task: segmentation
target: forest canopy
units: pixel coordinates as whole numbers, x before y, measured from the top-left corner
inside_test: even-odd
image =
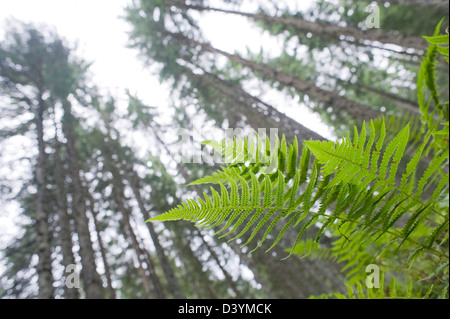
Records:
[[[10,218],[15,235],[0,240],[0,298],[130,299],[327,298],[448,298],[449,250],[449,60],[448,1],[395,0],[385,1],[314,0],[304,7],[297,1],[223,0],[128,0],[119,19],[128,25],[127,44],[144,71],[169,88],[165,105],[149,105],[130,85],[119,94],[104,91],[93,79],[92,62],[82,55],[73,42],[53,27],[9,18],[0,37],[0,199],[2,218]],[[242,25],[242,34],[213,33],[205,26],[213,19]],[[256,42],[246,37],[256,33],[258,48],[228,50],[224,42]],[[148,86],[147,90],[157,95],[159,88]]]

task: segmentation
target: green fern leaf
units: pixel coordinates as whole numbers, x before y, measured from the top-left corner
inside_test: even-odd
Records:
[[[427,36],[424,36],[424,37],[429,43],[434,44],[439,44],[448,45],[449,43],[449,36],[448,34],[446,35],[439,35],[431,37]]]

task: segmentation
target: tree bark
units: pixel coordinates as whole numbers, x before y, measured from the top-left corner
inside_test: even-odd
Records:
[[[155,247],[156,252],[159,261],[168,283],[168,287],[170,292],[174,298],[179,299],[184,299],[185,296],[176,276],[170,263],[159,240],[158,235],[155,230],[151,223],[146,223],[150,236]],[[126,177],[128,180],[132,189],[142,214],[143,214],[145,220],[149,219],[150,215],[148,211],[145,207],[144,202],[141,196],[139,183],[137,179],[137,174],[134,172],[128,172]]]
[[[254,62],[243,58],[237,55],[231,54],[213,47],[209,44],[194,40],[178,33],[165,32],[176,40],[189,42],[192,46],[199,46],[205,51],[224,56],[233,61],[251,69],[253,72],[260,73],[263,78],[277,81],[284,85],[294,88],[300,92],[319,102],[329,105],[335,108],[335,112],[342,112],[347,113],[356,119],[365,120],[373,119],[381,115],[381,112],[370,108],[360,103],[346,99],[346,98],[335,93],[320,88],[313,84],[294,77],[292,75],[277,71],[273,68],[261,63]]]
[[[203,243],[208,250],[214,260],[219,268],[220,268],[222,272],[225,277],[225,282],[227,283],[228,287],[230,287],[234,293],[236,298],[241,299],[245,298],[243,296],[237,287],[230,274],[222,265],[222,264],[218,256],[214,250],[214,248],[209,245],[205,239],[203,234],[197,229],[198,235],[201,239]]]
[[[363,30],[359,28],[347,26],[343,27],[331,23],[319,21],[312,22],[296,17],[271,16],[259,13],[250,13],[216,8],[193,5],[188,5],[183,2],[177,1],[170,1],[171,4],[185,10],[192,9],[200,11],[212,11],[242,16],[258,20],[264,21],[271,24],[281,24],[287,27],[292,27],[301,32],[311,33],[334,40],[340,40],[343,35],[346,41],[367,46],[363,43],[365,39],[374,42],[379,42],[385,44],[395,44],[407,48],[414,48],[418,50],[426,50],[427,46],[427,42],[423,39],[419,37],[404,36],[396,33],[378,30]],[[428,2],[430,1],[408,0],[403,0],[406,2]]]
[[[72,240],[72,231],[70,225],[70,217],[68,214],[68,208],[65,190],[66,189],[64,180],[65,178],[65,173],[61,158],[61,143],[57,140],[57,136],[56,134],[54,146],[55,151],[54,154],[54,169],[56,192],[56,197],[58,213],[58,220],[60,228],[59,236],[62,254],[62,262],[66,270],[69,265],[76,264],[72,249],[73,245]],[[78,299],[79,297],[78,289],[65,287],[64,292],[64,299]]]
[[[72,216],[75,221],[76,229],[79,239],[81,263],[82,265],[81,277],[82,277],[87,298],[98,299],[103,298],[103,291],[102,282],[96,268],[95,255],[91,239],[85,199],[83,195],[83,190],[80,175],[80,169],[77,149],[75,144],[74,123],[74,118],[71,112],[71,106],[69,101],[65,101],[63,104],[64,115],[63,116],[63,131],[67,141],[67,150],[68,156],[69,174],[72,184]]]
[[[147,264],[149,272],[149,276],[151,279],[153,285],[153,289],[156,294],[156,298],[163,299],[167,299],[167,295],[163,287],[159,277],[157,276],[155,264],[153,260],[153,258],[150,254],[148,250],[144,250],[146,264]]]
[[[258,98],[249,94],[239,86],[226,80],[222,79],[218,76],[203,69],[203,76],[197,75],[192,72],[190,76],[197,77],[202,81],[206,81],[212,87],[231,99],[235,101],[236,106],[241,106],[241,108],[236,107],[236,111],[239,111],[249,119],[249,123],[252,128],[257,131],[265,123],[271,127],[275,127],[279,129],[281,133],[290,138],[297,137],[300,144],[306,140],[324,140],[324,138],[315,132],[307,128],[299,123]]]
[[[373,0],[378,3],[383,4],[386,2],[388,2],[393,5],[417,6],[426,7],[432,7],[446,9],[448,13],[449,4],[448,0]]]
[[[148,276],[144,267],[143,253],[129,219],[130,212],[125,206],[124,202],[122,200],[119,196],[123,196],[123,193],[119,194],[117,190],[114,190],[116,201],[119,207],[119,209],[122,213],[123,220],[125,224],[125,228],[128,233],[129,238],[131,239],[131,243],[136,255],[138,262],[138,270],[142,280],[144,288],[148,298],[152,299],[155,298],[152,290],[150,281]]]
[[[414,102],[385,91],[360,82],[355,85],[361,88],[361,89],[378,95],[386,99],[391,101],[398,107],[406,111],[419,115],[421,114],[419,108],[418,104]],[[329,76],[336,80],[340,84],[344,86],[348,86],[350,82],[342,80],[336,76]]]
[[[39,258],[37,266],[38,282],[39,289],[38,298],[43,299],[53,298],[54,294],[52,269],[51,246],[51,238],[49,226],[49,213],[46,209],[44,203],[46,199],[47,189],[45,176],[47,155],[45,151],[45,147],[43,121],[45,105],[42,95],[43,90],[39,88],[38,99],[38,108],[35,117],[38,151],[38,156],[35,171],[35,178],[37,186],[36,201],[36,215],[35,219],[36,235],[36,241],[37,251]]]
[[[254,255],[251,256],[247,253],[242,251],[242,249],[235,240],[228,242],[228,244],[233,250],[235,252],[239,255],[240,260],[243,264],[247,265],[252,272],[254,276],[255,281],[261,284],[261,288],[264,293],[268,298],[272,299],[277,297],[273,290],[272,290],[268,281],[263,275],[261,270],[259,268],[258,262]]]
[[[98,223],[97,218],[97,212],[94,207],[94,200],[89,190],[87,185],[85,188],[86,195],[88,199],[89,203],[89,207],[91,211],[95,229],[97,237],[97,240],[99,247],[103,263],[105,270],[105,275],[107,283],[107,290],[109,299],[116,299],[116,294],[114,288],[112,287],[112,283],[111,272],[108,260],[107,259],[107,255],[103,239],[101,235],[101,230]],[[88,182],[83,175],[84,182],[88,185]]]
[[[105,169],[112,174],[112,178],[111,182],[113,189],[113,195],[118,208],[122,215],[122,220],[125,225],[125,229],[131,241],[131,244],[138,260],[138,270],[141,277],[145,292],[148,298],[153,298],[155,297],[152,291],[150,281],[146,273],[144,266],[143,253],[136,236],[130,221],[131,213],[124,200],[124,186],[122,182],[122,177],[113,163],[112,155],[107,144],[102,152],[103,157],[104,159]],[[106,144],[110,141],[109,136]]]
[[[185,296],[167,256],[165,255],[164,250],[159,240],[158,236],[151,223],[146,223],[150,236],[155,247],[156,253],[164,274],[166,278],[169,292],[172,294],[173,298],[180,299],[184,299]],[[123,165],[124,174],[123,178],[127,180],[133,192],[139,208],[145,220],[149,219],[150,215],[144,204],[144,201],[140,193],[140,183],[138,175],[134,170],[131,163],[128,165]],[[111,126],[109,114],[102,114],[103,123],[105,124],[109,137],[112,130],[120,137],[120,133]],[[122,163],[125,159],[120,154],[106,147],[106,149],[103,149],[104,156],[109,158],[114,152],[121,160],[118,162]],[[154,286],[159,296],[164,296],[165,294],[159,284],[159,280],[156,281]],[[113,174],[117,174],[117,168],[113,168],[110,163],[110,169]],[[154,272],[151,276],[152,276],[156,279]],[[114,177],[113,180],[117,180]]]

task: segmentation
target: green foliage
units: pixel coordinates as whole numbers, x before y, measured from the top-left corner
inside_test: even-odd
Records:
[[[384,287],[384,277],[381,273],[380,288],[370,288],[364,287],[359,281],[354,285],[347,284],[347,295],[340,293],[326,294],[316,297],[314,296],[310,299],[326,299],[330,298],[345,299],[417,299],[429,299],[433,290],[433,285],[430,285],[426,290],[418,292],[413,292],[413,282],[411,279],[407,285],[401,285],[396,281],[395,277],[392,276],[388,287]],[[443,289],[440,296],[442,299],[446,298],[447,293],[446,289]]]
[[[382,5],[378,5],[380,16],[380,26],[381,30],[394,31],[406,36],[417,36],[417,30],[421,30],[422,34],[427,34],[432,31],[435,26],[435,16],[448,16],[448,8],[443,1],[441,6],[436,5],[418,6],[403,4],[398,4],[400,1],[390,2],[390,6]],[[349,25],[363,27],[363,23],[367,17],[366,7],[371,4],[371,1],[347,1],[349,0],[340,1],[340,7],[336,6],[333,2],[325,0],[319,0],[317,6],[321,9],[320,14],[325,18],[330,17],[338,11],[343,9],[339,19]]]
[[[300,154],[296,138],[291,144],[282,139],[256,135],[226,140],[221,143],[210,141],[204,142],[221,155],[226,165],[211,176],[204,177],[191,184],[213,184],[210,194],[204,193],[203,198],[191,199],[163,214],[147,220],[152,221],[187,220],[201,227],[214,228],[221,237],[234,236],[230,240],[243,239],[243,246],[251,244],[259,238],[251,253],[268,240],[272,241],[267,251],[278,245],[285,234],[295,232],[296,236],[288,253],[305,256],[319,249],[322,239],[332,239],[332,248],[323,250],[323,256],[333,257],[344,264],[348,279],[348,296],[338,295],[333,297],[385,298],[414,297],[446,297],[448,288],[448,156],[448,102],[445,108],[439,99],[435,78],[437,55],[448,52],[437,44],[448,43],[448,36],[438,36],[439,24],[435,36],[426,39],[432,43],[422,64],[418,79],[418,94],[422,124],[414,120],[399,127],[396,119],[377,119],[361,125],[339,141],[306,141]],[[385,269],[398,272],[387,289],[380,288],[378,294],[370,290],[364,292],[360,283],[365,275],[363,268],[369,263],[382,263]],[[317,230],[314,239],[305,238],[306,231]],[[430,113],[429,107],[432,101],[436,108]],[[426,168],[419,169],[421,162],[426,162]],[[352,288],[357,284],[357,294]],[[440,124],[442,118],[447,120]]]
[[[417,97],[423,121],[431,128],[437,129],[439,122],[435,120],[434,115],[438,114],[440,118],[448,119],[449,115],[449,106],[448,102],[443,104],[440,101],[436,77],[436,67],[439,54],[443,55],[448,64],[449,60],[448,53],[449,55],[449,35],[439,35],[439,31],[443,20],[439,22],[432,37],[424,37],[430,44],[427,50],[426,55],[423,60],[418,74],[417,87]],[[430,107],[434,103],[434,108]]]
[[[223,155],[228,165],[212,176],[203,178],[195,183],[216,183],[221,193],[211,186],[211,195],[204,193],[204,197],[188,201],[164,214],[154,217],[148,221],[188,220],[201,227],[215,228],[222,237],[234,234],[233,240],[250,233],[243,245],[248,245],[259,235],[260,239],[253,251],[262,245],[279,225],[279,230],[268,250],[272,249],[289,229],[294,228],[298,234],[291,251],[295,251],[306,230],[321,225],[309,250],[315,249],[327,231],[341,238],[336,241],[341,261],[355,254],[363,247],[397,250],[403,245],[417,257],[428,252],[440,259],[446,257],[439,244],[448,227],[448,212],[442,210],[443,190],[448,188],[448,175],[441,176],[440,167],[448,163],[448,150],[433,159],[427,170],[417,179],[416,168],[431,135],[427,136],[411,159],[407,161],[404,173],[398,174],[399,163],[403,161],[410,131],[407,124],[389,143],[385,142],[386,131],[384,121],[379,131],[371,120],[369,134],[364,123],[360,131],[355,129],[353,140],[348,136],[337,142],[326,142],[308,141],[303,148],[302,156],[298,157],[298,146],[295,140],[291,145],[283,139],[274,143],[275,147],[271,149],[269,138],[264,144],[260,137],[234,140],[219,144],[207,142]],[[424,189],[430,179],[438,182],[430,197],[425,194]],[[272,172],[268,169],[276,161],[276,171]],[[314,154],[314,160],[309,159]]]
[[[228,141],[223,148],[216,147],[230,164],[221,171],[194,183],[217,183],[220,187],[220,194],[211,187],[212,196],[205,194],[204,200],[195,201],[190,200],[165,214],[156,217],[151,220],[173,220],[182,219],[192,221],[203,226],[218,226],[228,218],[226,225],[217,232],[222,232],[233,225],[232,233],[238,228],[245,218],[235,219],[242,215],[268,213],[277,217],[276,222],[281,218],[285,219],[290,216],[289,225],[311,213],[317,219],[320,215],[329,225],[338,220],[348,221],[340,212],[348,210],[347,217],[365,215],[364,219],[356,221],[368,231],[378,225],[384,233],[388,230],[388,226],[413,209],[417,211],[407,222],[403,231],[406,239],[416,226],[416,219],[422,214],[436,212],[436,202],[440,192],[439,188],[429,200],[422,200],[425,183],[431,178],[442,179],[433,175],[439,172],[439,167],[448,160],[448,151],[433,160],[430,166],[418,181],[413,174],[428,139],[424,141],[415,155],[407,164],[407,168],[401,178],[400,185],[396,185],[395,180],[399,164],[402,160],[409,135],[409,124],[388,144],[384,143],[386,132],[384,126],[377,133],[371,120],[369,138],[364,123],[360,133],[356,129],[353,140],[348,137],[339,142],[323,141],[309,141],[305,143],[307,148],[302,157],[298,158],[296,141],[289,146],[283,137],[281,144],[277,140],[275,150],[270,150],[270,142],[267,137],[265,146],[257,136],[258,143],[251,139]],[[269,168],[274,160],[278,160],[276,173],[263,174],[254,171]],[[390,204],[380,211],[375,212],[376,205],[387,202]],[[311,207],[317,203],[321,205],[321,212],[311,212]],[[312,165],[308,165],[309,151],[315,155],[315,160]],[[331,207],[334,203],[334,214],[326,214],[326,209]],[[243,159],[252,160],[251,164],[247,166]],[[299,192],[300,186],[304,186],[304,193]],[[252,151],[247,145],[257,146]],[[268,231],[261,240],[266,239]]]

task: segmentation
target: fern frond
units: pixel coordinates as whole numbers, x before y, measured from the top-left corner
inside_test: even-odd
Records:
[[[388,240],[390,244],[409,242],[420,248],[432,247],[448,226],[443,220],[435,223],[435,216],[441,216],[437,204],[442,197],[442,190],[448,188],[448,183],[438,176],[442,165],[448,163],[448,150],[433,159],[420,178],[416,180],[416,169],[432,133],[426,136],[410,160],[405,160],[405,153],[411,140],[409,124],[404,125],[393,138],[387,142],[385,120],[376,124],[370,120],[367,131],[365,122],[360,130],[354,129],[352,140],[349,136],[338,141],[306,141],[299,158],[297,140],[290,144],[283,138],[271,143],[267,137],[264,144],[259,136],[255,141],[242,139],[219,143],[208,142],[227,158],[229,164],[214,175],[202,179],[196,183],[210,182],[220,187],[220,194],[212,187],[210,195],[204,194],[204,199],[191,200],[161,215],[154,217],[148,221],[185,220],[195,222],[197,226],[217,229],[215,234],[235,240],[245,236],[243,245],[249,245],[259,234],[259,242],[250,252],[264,245],[274,231],[273,242],[265,247],[266,252],[278,245],[287,232],[295,231],[297,235],[291,250],[295,251],[296,246],[308,230],[318,230],[313,243],[317,246],[326,231],[359,243],[358,247]],[[433,180],[439,181],[428,200],[423,201],[425,187]],[[341,249],[357,249],[355,245],[343,241]],[[421,236],[425,228],[435,235]],[[404,220],[402,228],[394,227],[399,220]],[[399,173],[401,161],[407,169]],[[251,163],[239,163],[245,159],[253,159]]]

